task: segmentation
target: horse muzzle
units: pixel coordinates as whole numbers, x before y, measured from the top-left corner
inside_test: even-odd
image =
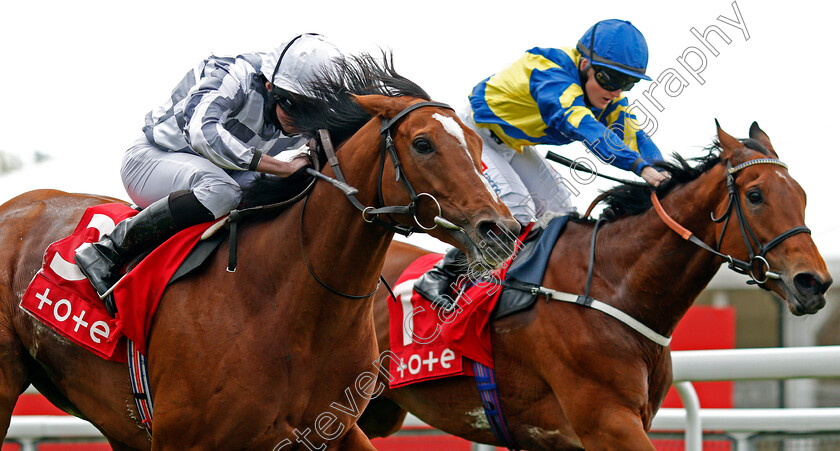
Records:
[[[478,273],[487,273],[499,268],[512,256],[516,249],[516,242],[522,226],[514,219],[498,218],[478,220],[474,226],[470,224],[450,231],[456,240],[463,244],[467,254],[471,272]]]
[[[784,285],[785,297],[787,301],[789,309],[792,314],[799,316],[807,314],[814,314],[826,305],[825,294],[827,290],[833,282],[830,276],[822,277],[819,275],[809,272],[801,272],[794,275],[792,278],[782,275],[781,281]]]

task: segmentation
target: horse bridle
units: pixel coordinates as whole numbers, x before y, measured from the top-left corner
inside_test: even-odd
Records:
[[[665,212],[654,189],[651,193],[651,200],[658,215],[663,222],[684,239],[726,260],[733,271],[750,276],[752,280],[746,282],[763,286],[770,279],[780,279],[780,274],[771,271],[765,256],[767,252],[791,236],[801,233],[811,233],[810,229],[803,225],[794,227],[780,234],[765,244],[761,243],[747,222],[740,201],[735,183],[735,174],[747,167],[759,164],[773,164],[788,168],[785,164],[777,159],[763,158],[749,161],[734,167],[728,161],[726,174],[729,202],[723,214],[718,219],[711,213],[711,220],[716,223],[723,222],[723,228],[717,240],[717,249],[713,248],[701,240],[690,231],[678,223]],[[503,286],[560,301],[571,302],[599,310],[615,318],[661,346],[669,346],[671,337],[665,337],[624,312],[589,296],[594,271],[595,261],[596,239],[599,228],[606,220],[602,218],[596,221],[593,230],[590,247],[590,255],[584,292],[582,296],[561,292],[537,285],[501,283]],[[749,263],[720,252],[720,246],[733,210],[737,215],[742,236],[749,253]],[[760,278],[755,275],[755,263],[761,264],[760,269],[764,271]],[[753,242],[758,248],[758,253],[753,249]]]
[[[714,254],[728,261],[728,267],[735,272],[750,276],[752,280],[747,283],[762,285],[771,279],[780,279],[779,273],[772,271],[765,256],[767,252],[792,236],[801,233],[811,233],[810,229],[804,225],[794,227],[780,234],[763,245],[747,222],[735,183],[735,174],[748,167],[759,164],[774,164],[787,169],[786,165],[778,159],[770,158],[762,158],[748,161],[733,167],[727,160],[726,180],[729,199],[724,213],[717,219],[712,211],[711,220],[716,223],[723,223],[722,230],[716,242],[717,249],[712,248],[674,220],[665,212],[654,190],[651,194],[651,198],[656,211],[665,224],[685,239]],[[749,261],[742,261],[720,251],[722,241],[734,209],[737,216],[742,237],[749,254]]]
[[[404,214],[412,216],[419,229],[430,231],[438,226],[455,230],[463,230],[462,228],[443,218],[440,204],[433,195],[425,192],[418,194],[407,178],[398,157],[391,130],[399,120],[414,110],[424,107],[436,107],[454,110],[451,106],[440,102],[425,101],[410,105],[389,120],[383,119],[380,129],[381,143],[380,161],[378,175],[378,202],[384,206],[384,199],[382,187],[384,168],[386,156],[390,156],[396,173],[396,181],[400,181],[411,197],[411,201],[408,205],[375,207],[362,204],[355,195],[359,191],[347,184],[340,167],[329,134],[326,130],[318,130],[322,146],[335,175],[335,180],[314,170],[306,171],[315,176],[328,181],[343,191],[350,201],[361,213],[363,220],[369,223],[374,223],[396,233],[407,236],[417,231],[417,227],[400,224],[393,220],[385,221],[378,215]],[[332,293],[351,299],[363,299],[374,295],[378,289],[380,284],[371,292],[361,295],[352,295],[343,293],[325,283],[315,274],[306,257],[303,247],[303,217],[308,196],[301,210],[300,237],[304,261],[310,273],[317,282]],[[424,226],[417,217],[417,201],[422,197],[428,197],[437,205],[438,212],[431,227]]]
[[[461,229],[461,228],[442,217],[440,204],[434,196],[428,193],[417,193],[406,176],[396,151],[391,132],[396,123],[410,112],[423,107],[436,107],[454,110],[451,106],[443,103],[428,101],[411,104],[389,120],[384,119],[380,128],[381,144],[380,161],[378,175],[378,201],[383,207],[364,206],[355,196],[356,190],[345,193],[351,202],[361,213],[364,220],[369,223],[374,223],[394,232],[407,236],[419,230],[426,231],[432,230],[438,226],[451,229]],[[404,206],[384,206],[384,199],[382,187],[384,168],[386,156],[390,156],[396,175],[396,181],[400,181],[411,197],[411,202]],[[429,227],[423,225],[417,217],[417,201],[422,197],[428,197],[437,205],[438,213],[434,219],[434,224]],[[346,184],[328,134],[322,130],[320,136],[325,153],[338,181]],[[408,226],[398,223],[391,218],[391,214],[403,214],[412,216],[418,227]],[[390,222],[381,219],[379,215],[388,215]]]

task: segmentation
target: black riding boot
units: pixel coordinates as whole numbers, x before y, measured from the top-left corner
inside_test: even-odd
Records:
[[[414,285],[414,290],[422,296],[434,304],[439,305],[446,310],[450,309],[457,295],[452,288],[459,276],[465,273],[467,269],[466,257],[463,252],[456,248],[451,248],[436,265],[417,280]]]
[[[179,191],[153,203],[134,216],[118,223],[111,233],[100,238],[98,242],[82,247],[75,255],[74,259],[82,273],[87,277],[99,295],[106,293],[120,278],[122,267],[148,249],[158,246],[181,229],[213,219],[213,215],[197,200],[191,191]],[[117,313],[113,297],[110,293],[104,300],[106,309],[112,317]]]

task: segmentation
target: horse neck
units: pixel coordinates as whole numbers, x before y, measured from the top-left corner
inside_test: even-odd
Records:
[[[661,220],[651,207],[646,213],[621,220],[604,229],[598,236],[598,254],[611,256],[600,260],[601,264],[611,266],[605,273],[610,275],[605,282],[614,286],[615,299],[607,301],[638,318],[650,327],[667,336],[671,335],[677,324],[720,267],[720,258],[682,238]],[[676,188],[661,201],[665,211],[676,221],[713,248],[716,243],[716,224],[710,220],[710,215],[727,198],[722,165],[718,165],[691,182]],[[646,243],[640,250],[639,243]]]
[[[375,287],[379,277],[387,248],[394,234],[382,227],[364,221],[360,212],[341,191],[320,180],[309,197],[305,209],[303,247],[310,253],[318,253],[317,257],[307,256],[316,273],[325,275],[324,279],[334,281],[344,279],[340,282],[333,282],[335,287],[348,294],[363,294],[371,291]],[[341,171],[350,185],[358,189],[357,199],[365,206],[377,205],[378,191],[377,177],[379,160],[378,154],[380,142],[377,121],[371,121],[341,146],[338,155]],[[329,166],[322,172],[331,177],[336,177],[333,169]],[[369,304],[370,299],[355,304]],[[310,283],[315,282],[310,276]]]

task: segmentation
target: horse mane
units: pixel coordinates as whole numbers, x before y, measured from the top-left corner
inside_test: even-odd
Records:
[[[382,95],[391,97],[404,96],[418,97],[428,101],[430,97],[420,86],[396,72],[393,62],[393,54],[382,51],[381,57],[375,57],[368,53],[362,53],[334,59],[330,66],[322,68],[315,77],[303,83],[304,94],[289,93],[295,106],[293,111],[287,112],[295,126],[304,136],[317,137],[318,129],[326,129],[330,132],[333,142],[340,143],[348,139],[373,117],[353,100],[352,95]]]
[[[673,154],[674,162],[658,162],[654,164],[655,168],[667,171],[671,174],[671,178],[655,189],[659,198],[663,198],[675,188],[694,180],[721,162],[721,148],[718,140],[706,148],[708,154],[687,160],[677,153]],[[610,221],[623,217],[642,214],[652,207],[652,202],[650,198],[650,187],[645,183],[627,182],[614,187],[604,192],[604,196],[601,202],[607,204],[600,218]],[[740,141],[748,148],[767,156],[772,155],[765,147],[753,139],[745,139]],[[576,222],[594,222],[594,220],[579,217],[571,218]],[[689,161],[698,163],[692,166]]]
[[[311,138],[317,137],[320,129],[328,129],[333,143],[343,143],[373,118],[353,99],[353,95],[383,95],[391,97],[408,96],[429,100],[429,96],[420,86],[395,71],[392,53],[383,51],[380,58],[365,52],[334,59],[332,65],[323,68],[312,78],[303,82],[303,94],[287,93],[295,107],[290,111],[285,111],[302,135]],[[290,188],[303,186],[300,176],[293,181],[260,174],[253,184],[243,190],[241,206],[246,207],[276,203],[297,193],[289,193]]]

